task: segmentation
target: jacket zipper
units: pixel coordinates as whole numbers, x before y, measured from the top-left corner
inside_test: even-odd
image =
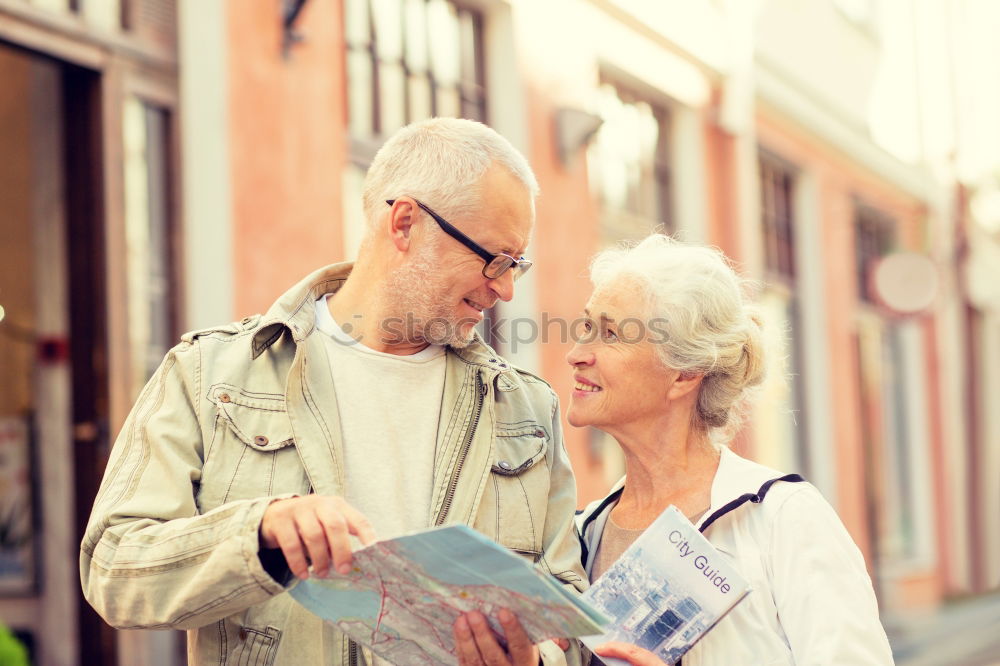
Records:
[[[476,377],[477,395],[477,403],[472,423],[459,454],[459,458],[450,479],[442,505],[441,509],[434,524],[436,526],[442,525],[453,501],[460,473],[469,450],[478,425],[487,389],[486,385],[482,381],[481,376],[477,373]]]
[[[349,666],[358,666],[358,654],[357,656],[358,648],[357,643],[352,639],[348,639],[349,655],[348,662]]]

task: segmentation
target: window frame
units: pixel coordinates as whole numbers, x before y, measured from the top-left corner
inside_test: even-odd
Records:
[[[787,161],[764,149],[759,149],[758,154],[758,181],[760,190],[760,217],[763,266],[769,282],[778,282],[794,292],[798,269],[796,258],[796,215],[795,210],[798,169]],[[780,205],[776,205],[779,192],[783,200]]]
[[[854,262],[854,271],[856,282],[856,295],[860,303],[874,307],[878,303],[873,295],[870,282],[872,270],[879,259],[891,253],[898,243],[899,222],[896,218],[876,207],[856,198],[852,215]]]
[[[396,60],[386,60],[380,57],[373,0],[345,0],[344,11],[348,2],[363,3],[367,16],[368,33],[366,42],[354,42],[348,32],[345,13],[345,51],[344,72],[347,90],[347,132],[350,143],[350,159],[353,164],[363,169],[369,166],[381,144],[398,128],[384,128],[380,96],[380,66],[390,64],[401,68],[403,84],[402,96],[403,124],[439,115],[439,91],[446,87],[436,80],[431,61],[433,56],[429,48],[426,54],[427,64],[423,71],[411,70],[407,60],[407,36],[404,10],[400,32],[401,39]],[[463,20],[470,20],[473,33],[472,72],[461,66],[454,86],[458,95],[458,117],[473,119],[488,124],[488,86],[485,63],[485,13],[476,6],[454,0],[441,0],[455,9],[459,43],[459,60],[464,61],[461,27]],[[365,124],[371,128],[371,134],[360,134],[352,125],[350,96],[361,91],[369,94],[370,116]],[[409,83],[414,76],[426,77],[430,94],[430,115],[418,117],[412,114],[412,93]],[[351,82],[350,65],[352,53],[366,53],[371,74],[370,83],[363,88]],[[423,37],[430,44],[432,36],[428,29]],[[421,0],[427,8],[431,0]],[[473,114],[466,113],[470,109],[476,110]]]
[[[611,207],[606,200],[600,181],[591,177],[589,186],[596,196],[599,204],[601,220],[601,233],[605,242],[615,242],[625,239],[636,240],[655,230],[670,234],[676,231],[676,217],[674,211],[673,146],[673,109],[668,97],[653,90],[646,90],[642,84],[630,82],[628,76],[602,70],[599,77],[598,88],[608,86],[614,89],[616,95],[623,104],[635,105],[641,103],[649,106],[658,128],[657,140],[652,167],[648,176],[648,183],[642,182],[638,193],[629,192],[628,199],[638,196],[640,200],[647,194],[642,191],[643,186],[651,187],[655,200],[655,211],[644,211],[640,205],[633,208],[627,203],[625,207]],[[588,160],[597,160],[601,158],[596,140],[588,151]],[[626,236],[619,238],[617,232],[625,227],[635,227],[626,230]],[[644,220],[650,224],[644,229],[638,228]]]

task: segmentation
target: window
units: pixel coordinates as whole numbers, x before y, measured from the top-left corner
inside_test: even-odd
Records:
[[[874,307],[868,277],[875,262],[895,248],[897,223],[890,215],[860,201],[855,208],[855,266],[860,304],[856,325],[858,391],[865,458],[864,465],[865,482],[874,519],[873,548],[880,563],[905,564],[926,557],[925,544],[930,540],[918,517],[926,513],[926,499],[918,490],[927,484],[926,467],[929,445],[925,424],[927,384],[923,361],[927,356],[927,343],[919,323],[890,318]]]
[[[794,255],[794,172],[777,159],[762,153],[759,159],[761,219],[763,238],[764,264],[770,278],[776,278],[790,286],[794,284],[796,269]]]
[[[344,9],[349,89],[348,123],[351,136],[362,141],[385,137],[409,122],[433,116],[462,117],[486,121],[486,103],[482,57],[482,19],[478,13],[445,0],[346,0]]]
[[[760,197],[760,228],[767,287],[758,302],[766,323],[764,330],[768,349],[781,349],[782,353],[765,355],[768,369],[754,415],[754,452],[757,459],[776,468],[794,470],[808,475],[810,461],[803,406],[805,402],[804,366],[795,254],[795,168],[777,156],[761,151],[758,157]]]
[[[891,250],[895,241],[895,222],[891,217],[872,207],[860,203],[856,205],[854,226],[855,234],[855,270],[859,300],[868,303],[873,302],[868,283],[868,278],[875,262]]]
[[[612,242],[624,239],[639,239],[659,227],[669,233],[673,229],[670,174],[669,115],[666,107],[611,82],[604,82],[599,89],[598,114],[604,121],[588,152],[588,165],[591,187],[600,199],[602,210],[602,231],[606,241]]]
[[[166,111],[146,104],[134,97],[125,101],[123,120],[124,134],[125,229],[127,254],[128,306],[132,388],[137,392],[153,373],[172,344],[175,336],[175,295],[174,286],[169,170],[169,116]]]
[[[354,202],[360,201],[365,173],[378,148],[387,136],[408,123],[431,117],[460,117],[487,122],[482,35],[482,16],[476,11],[447,0],[345,0],[344,8],[348,88],[348,129],[352,139],[352,163],[344,173],[345,246],[349,255],[357,251],[363,237],[363,212]],[[488,343],[494,343],[491,333],[497,313],[487,310],[481,330]]]
[[[351,163],[343,174],[344,192],[345,247],[348,256],[357,251],[364,233],[362,210],[354,203],[360,200],[364,175],[376,152],[387,136],[407,123],[435,116],[458,116],[487,122],[482,37],[482,17],[476,12],[446,0],[344,0],[348,104],[348,130],[351,137]]]
[[[88,0],[81,3],[75,3],[75,8],[82,12],[88,24],[92,26],[108,32],[116,32],[122,28],[122,6],[120,0]]]
[[[918,491],[928,484],[927,467],[929,444],[925,427],[927,378],[921,360],[926,358],[926,342],[918,324],[908,321],[889,321],[871,309],[859,313],[856,337],[860,408],[864,461],[864,479],[874,521],[873,546],[879,562],[900,564],[926,557],[927,529],[919,517],[927,512],[927,498]]]
[[[173,50],[176,46],[177,32],[177,0],[114,0],[120,7],[119,16],[121,27],[127,32],[145,44]]]

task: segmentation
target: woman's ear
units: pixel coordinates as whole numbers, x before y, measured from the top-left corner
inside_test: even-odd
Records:
[[[694,391],[697,396],[696,390],[700,385],[704,377],[704,373],[684,372],[680,372],[674,380],[668,392],[668,397],[673,400],[680,399]]]

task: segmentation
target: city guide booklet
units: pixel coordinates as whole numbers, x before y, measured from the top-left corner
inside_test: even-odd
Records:
[[[438,528],[375,543],[353,553],[352,571],[344,576],[332,570],[327,579],[310,578],[291,586],[290,595],[313,613],[336,625],[339,629],[390,663],[408,665],[458,664],[451,629],[460,613],[478,609],[489,619],[498,635],[503,633],[495,618],[502,607],[515,614],[533,641],[600,633],[608,619],[575,594],[567,591],[554,577],[533,567],[528,561],[462,524]]]
[[[631,545],[615,563],[583,594],[583,598],[610,617],[612,621],[604,633],[598,636],[584,636],[581,641],[590,649],[609,641],[620,641],[637,645],[652,652],[668,664],[674,664],[708,631],[750,592],[749,584],[675,506],[669,506]],[[628,666],[624,660],[600,657],[604,663],[614,666]]]

